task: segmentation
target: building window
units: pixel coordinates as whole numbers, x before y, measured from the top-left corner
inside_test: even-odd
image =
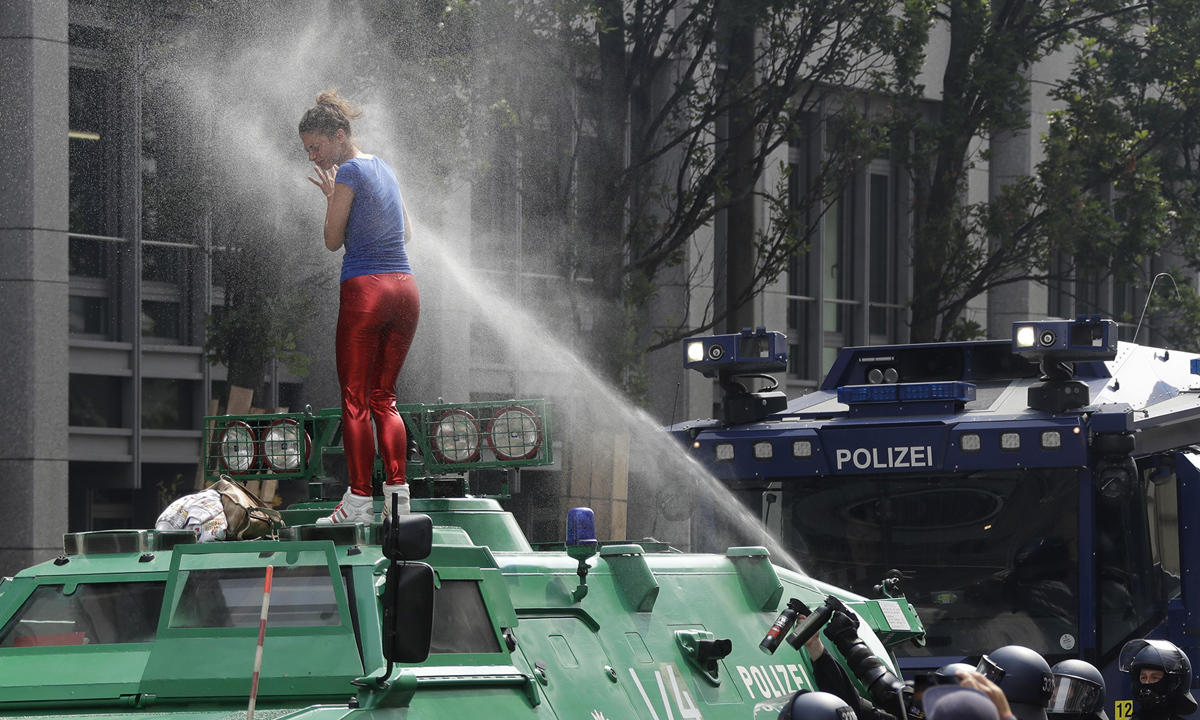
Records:
[[[158,378],[145,378],[142,382],[142,427],[146,429],[192,429],[194,424],[194,383],[186,381]]]
[[[92,336],[98,339],[107,338],[109,329],[109,316],[108,299],[102,296],[94,297],[72,294],[69,299],[69,330],[72,334]]]
[[[69,425],[84,427],[123,427],[122,391],[120,378],[105,376],[71,374],[69,378]]]
[[[806,192],[810,139],[792,145],[789,183],[791,209],[799,215],[798,232],[806,233],[806,243],[799,243],[787,274],[787,333],[790,340],[788,376],[801,386],[815,383],[830,369],[841,348],[852,345],[895,343],[901,340],[904,304],[900,289],[900,254],[896,220],[898,216],[891,164],[886,158],[863,164],[817,218],[814,193]]]
[[[870,274],[869,289],[869,331],[871,344],[880,344],[898,341],[897,332],[902,307],[897,303],[897,270],[898,266],[893,218],[895,217],[891,179],[884,167],[882,172],[870,172],[868,181],[867,230]]]
[[[75,237],[71,237],[69,243],[69,272],[72,277],[103,278],[107,276],[108,264],[108,242]]]
[[[144,338],[173,343],[179,342],[181,338],[181,307],[179,302],[148,300],[142,302],[141,331]]]
[[[117,332],[113,285],[123,244],[115,235],[115,198],[112,165],[114,147],[110,120],[112,87],[108,75],[99,69],[71,66],[69,73],[69,111],[68,124],[69,174],[69,218],[70,332],[75,335],[98,339],[110,339]]]
[[[851,342],[855,308],[854,289],[852,282],[852,271],[855,261],[850,231],[852,224],[846,215],[845,198],[838,198],[827,209],[821,223],[822,310],[823,316],[822,375],[830,369],[840,349]]]
[[[788,348],[789,362],[788,375],[793,378],[810,380],[815,378],[808,348],[814,325],[812,316],[815,303],[810,286],[810,260],[813,254],[805,247],[792,257],[787,278],[786,323],[786,334],[791,341]],[[798,208],[801,201],[804,167],[799,161],[793,161],[789,167],[789,203],[793,209]],[[802,219],[796,232],[805,233],[805,227]]]
[[[108,191],[109,185],[110,132],[107,124],[110,88],[107,76],[100,70],[72,67],[69,73],[69,227],[71,232],[103,236],[110,234]]]
[[[143,281],[171,283],[178,285],[184,281],[184,269],[188,260],[186,252],[182,248],[154,245],[143,243],[142,255],[142,277]]]

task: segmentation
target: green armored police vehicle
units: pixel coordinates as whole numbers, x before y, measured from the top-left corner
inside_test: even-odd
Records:
[[[860,617],[859,637],[892,673],[899,674],[888,647],[923,638],[921,622],[903,596],[867,599],[774,564],[762,547],[731,547],[723,554],[685,554],[657,543],[599,542],[591,535],[588,509],[571,511],[568,542],[553,549],[534,549],[497,498],[472,495],[464,472],[485,468],[505,468],[511,478],[521,467],[552,463],[549,408],[542,402],[400,405],[415,448],[409,467],[413,512],[393,522],[364,525],[315,525],[334,503],[320,500],[326,482],[325,456],[341,452],[338,411],[206,418],[206,469],[210,477],[308,482],[309,499],[291,505],[266,538],[200,543],[192,530],[117,530],[67,534],[62,555],[0,581],[0,717],[282,718],[573,718],[608,719],[774,718],[789,695],[812,684],[812,665],[799,637],[794,646],[767,632],[790,601],[818,608],[832,595]]]

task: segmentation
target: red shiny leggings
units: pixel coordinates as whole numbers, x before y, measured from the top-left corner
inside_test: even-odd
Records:
[[[342,393],[342,421],[344,449],[348,467],[349,483],[354,494],[372,496],[371,479],[375,455],[375,440],[371,422],[373,418],[377,430],[386,481],[390,483],[404,483],[408,434],[396,409],[395,382],[410,348],[417,324],[420,306],[418,288],[412,275],[405,273],[387,273],[352,277],[341,283],[336,340],[337,373]]]

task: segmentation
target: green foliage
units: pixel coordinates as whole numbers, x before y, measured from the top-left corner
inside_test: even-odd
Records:
[[[1197,19],[1191,2],[1127,3],[1114,0],[1058,0],[1042,3],[971,0],[905,0],[897,27],[885,45],[893,61],[891,72],[876,75],[874,88],[891,96],[894,110],[887,125],[897,160],[913,182],[913,276],[938,280],[918,284],[912,302],[912,340],[927,341],[962,336],[961,314],[970,299],[1006,283],[1030,279],[1069,288],[1109,278],[1145,287],[1156,268],[1149,261],[1166,252],[1196,263],[1196,152],[1200,148]],[[968,175],[987,154],[974,150],[979,138],[995,141],[1029,131],[1030,76],[1039,62],[1057,52],[1074,59],[1069,74],[1048,89],[1058,106],[1041,141],[1045,158],[1027,174],[1010,179],[985,202],[969,202],[966,193]],[[949,48],[938,112],[930,114],[919,79],[931,32],[949,32]]]
[[[225,213],[214,225],[214,237],[219,250],[213,254],[214,284],[223,289],[223,301],[219,309],[207,316],[205,349],[210,364],[226,364],[230,383],[258,391],[271,362],[276,359],[298,378],[307,376],[309,357],[297,349],[297,338],[303,336],[316,309],[318,294],[312,291],[318,288],[329,290],[334,280],[322,274],[301,276],[286,247],[286,239],[273,227],[261,221],[253,208],[233,203],[225,206]],[[292,272],[280,270],[292,267]]]
[[[947,340],[952,341],[961,341],[980,340],[986,337],[983,327],[977,322],[961,317],[960,316],[947,334]]]
[[[605,373],[617,381],[635,376],[641,354],[726,322],[725,308],[738,309],[780,276],[821,212],[796,213],[794,205],[816,209],[837,193],[873,137],[853,88],[866,85],[884,60],[877,45],[893,31],[892,0],[755,0],[748,2],[649,0],[645,2],[513,0],[469,5],[470,23],[461,29],[478,64],[461,91],[477,120],[470,135],[476,157],[491,158],[474,166],[478,188],[504,181],[520,193],[524,257],[539,257],[549,272],[593,281],[597,321],[588,338],[611,364]],[[730,220],[727,245],[749,260],[723,305],[710,300],[690,303],[708,309],[699,321],[680,311],[671,327],[650,327],[646,308],[682,282],[699,294],[712,267],[712,254],[695,252],[696,238],[710,231],[719,215],[762,201],[771,212],[764,222]],[[788,183],[762,183],[791,141],[808,138],[821,129],[812,119],[822,115],[840,129],[840,141],[819,165],[808,170],[798,198],[790,198]],[[514,234],[516,224],[499,207],[480,229]],[[504,263],[506,247],[493,262]]]
[[[1197,267],[1197,219],[1200,215],[1200,177],[1196,163],[1200,147],[1200,51],[1194,39],[1200,27],[1192,2],[1157,2],[1134,13],[1125,13],[1079,28],[1081,50],[1069,78],[1054,91],[1064,108],[1056,117],[1046,141],[1047,157],[1039,168],[1046,225],[1064,256],[1071,258],[1070,270],[1079,274],[1105,275],[1146,288],[1152,274],[1165,269],[1157,260],[1162,256]],[[1165,306],[1160,295],[1151,298],[1151,307],[1174,315],[1173,323],[1160,316],[1159,328],[1177,344],[1194,347],[1200,337],[1193,315],[1197,300],[1194,287],[1186,282]],[[1188,278],[1187,268],[1177,268],[1174,277]]]

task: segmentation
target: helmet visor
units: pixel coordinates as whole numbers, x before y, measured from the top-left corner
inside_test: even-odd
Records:
[[[1083,714],[1093,712],[1103,704],[1103,689],[1093,682],[1082,678],[1060,675],[1054,675],[1054,686],[1047,710],[1050,714]]]
[[[1005,670],[990,659],[988,655],[983,655],[978,664],[976,670],[993,682],[999,685],[1005,676]]]
[[[1121,651],[1118,662],[1118,669],[1124,672],[1143,667],[1159,668],[1168,674],[1184,673],[1190,676],[1190,664],[1175,645],[1166,641],[1151,639],[1137,639],[1127,642]]]

